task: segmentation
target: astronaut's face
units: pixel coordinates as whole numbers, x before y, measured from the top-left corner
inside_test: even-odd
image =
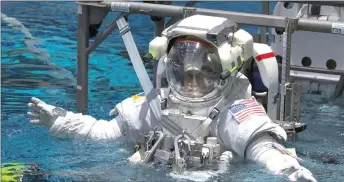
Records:
[[[217,55],[217,49],[211,45],[205,42],[203,42],[197,39],[180,39],[175,42],[168,55],[167,72],[167,78],[170,85],[173,89],[181,95],[185,97],[192,98],[200,98],[205,96],[211,92],[216,88],[220,81],[220,75],[222,71],[222,67],[219,59]]]

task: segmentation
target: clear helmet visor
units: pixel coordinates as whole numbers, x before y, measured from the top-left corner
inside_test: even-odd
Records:
[[[221,63],[217,53],[217,49],[211,45],[194,39],[185,39],[181,40],[178,40],[175,42],[168,55],[167,70],[167,77],[170,87],[179,94],[185,97],[190,98],[199,98],[204,97],[213,92],[217,87],[220,83],[220,75],[222,71]]]

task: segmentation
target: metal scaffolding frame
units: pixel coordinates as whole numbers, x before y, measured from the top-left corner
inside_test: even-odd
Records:
[[[334,6],[340,7],[344,7],[344,2],[342,1],[289,1],[287,2],[294,3],[310,4],[319,5]]]
[[[159,36],[165,27],[169,22],[165,23],[165,17],[172,17],[172,22],[182,18],[196,14],[223,17],[230,19],[239,24],[261,26],[260,42],[267,42],[266,36],[268,32],[268,27],[282,28],[285,30],[284,37],[286,47],[285,48],[282,65],[284,69],[284,79],[281,84],[280,93],[296,86],[290,85],[290,80],[289,75],[290,69],[306,71],[324,72],[333,74],[344,75],[342,71],[316,70],[309,68],[290,67],[291,41],[291,37],[294,31],[305,31],[338,34],[344,34],[344,23],[313,20],[300,18],[298,19],[279,16],[269,15],[269,2],[263,2],[262,6],[264,14],[260,14],[226,11],[191,7],[193,4],[186,6],[175,6],[168,3],[160,4],[156,4],[140,2],[114,1],[103,1],[101,2],[77,2],[78,6],[78,66],[77,89],[77,94],[76,107],[79,112],[86,112],[88,103],[88,55],[103,41],[117,28],[116,20],[103,32],[96,37],[93,44],[89,45],[89,12],[92,7],[103,8],[107,11],[120,12],[125,16],[132,14],[140,14],[159,17],[162,17],[161,20],[155,22],[156,27],[155,32],[155,36]],[[277,119],[284,120],[284,108],[281,113]],[[333,2],[337,5],[344,6],[344,2]],[[283,93],[280,98],[284,97],[288,93]]]

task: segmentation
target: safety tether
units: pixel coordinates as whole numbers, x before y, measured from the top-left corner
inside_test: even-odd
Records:
[[[208,116],[201,125],[191,132],[191,136],[195,137],[196,139],[200,140],[199,136],[205,136],[209,134],[209,128],[210,125],[219,114],[222,109],[228,104],[228,99],[230,95],[230,94],[227,95],[222,97],[216,104],[213,109]],[[233,80],[229,80],[231,81],[229,88],[230,91],[232,87],[234,82],[236,81],[237,75],[238,72],[236,71],[232,77]]]
[[[128,24],[124,17],[123,16],[116,21],[119,31],[122,37],[126,48],[128,52],[129,56],[142,88],[145,94],[150,107],[153,112],[154,115],[158,121],[161,121],[161,108],[160,101],[146,70],[144,66],[133,38]]]

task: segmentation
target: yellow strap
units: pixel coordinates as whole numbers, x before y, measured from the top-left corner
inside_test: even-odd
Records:
[[[229,68],[227,69],[231,72],[232,72],[236,70],[238,66],[238,65],[233,66],[235,67]]]
[[[231,72],[235,71],[238,67],[240,65],[236,64],[234,67],[230,68],[227,69]],[[242,64],[243,64],[245,60],[244,57],[241,57]]]

